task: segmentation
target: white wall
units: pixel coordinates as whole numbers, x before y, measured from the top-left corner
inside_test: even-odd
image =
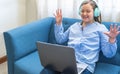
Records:
[[[36,0],[0,0],[0,57],[1,57],[6,54],[5,48],[3,35],[2,33],[5,31],[18,27],[24,25],[29,22],[35,21],[37,18],[37,11]]]
[[[36,6],[37,8],[36,4],[36,0],[0,0],[0,57],[4,56],[6,53],[5,49],[3,34],[1,34],[5,31],[21,26],[29,22],[31,22],[37,19],[37,12],[36,8],[37,10]]]
[[[0,31],[4,31],[18,26],[22,24],[26,23],[26,4],[25,6],[26,2],[25,0],[0,0]]]
[[[27,22],[31,22],[37,19],[37,6],[36,2],[37,4],[36,0],[26,0],[26,20]]]
[[[21,25],[26,23],[26,1],[24,0],[0,0],[0,57],[3,55],[7,54],[6,53],[4,44],[3,35],[2,33],[5,31],[12,29],[16,27],[21,26]]]

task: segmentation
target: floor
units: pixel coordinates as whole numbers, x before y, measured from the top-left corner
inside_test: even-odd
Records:
[[[0,74],[8,74],[7,71],[8,73],[7,68],[7,62],[0,64]]]

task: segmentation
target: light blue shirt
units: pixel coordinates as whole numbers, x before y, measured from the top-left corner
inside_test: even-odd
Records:
[[[109,58],[115,55],[117,49],[117,45],[115,41],[115,43],[109,43],[109,37],[103,33],[107,31],[108,31],[106,27],[104,25],[97,22],[95,22],[91,24],[87,24],[87,26],[83,28],[82,27],[81,22],[78,22],[70,26],[67,30],[67,31],[64,32],[64,29],[61,23],[61,25],[56,25],[55,23],[55,29],[54,27],[56,41],[59,43],[63,43],[68,40],[68,46],[73,47],[75,51],[76,61],[79,62],[83,62],[87,64],[88,65],[87,69],[91,72],[93,73],[94,72],[95,64],[98,61],[100,49],[103,52],[104,56],[105,56]]]

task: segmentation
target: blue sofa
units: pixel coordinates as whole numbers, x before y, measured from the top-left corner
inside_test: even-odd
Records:
[[[27,24],[21,27],[15,28],[15,29],[4,32],[5,45],[6,47],[8,62],[8,74],[40,74],[40,73],[43,68],[40,62],[38,52],[36,46],[36,41],[41,41],[56,44],[56,41],[54,35],[54,30],[55,18],[51,17],[46,17],[48,18],[41,19]],[[95,73],[93,74],[120,74],[120,34],[117,38],[118,49],[116,55],[112,58],[108,58],[104,57],[102,53],[100,51],[100,56],[95,69]],[[72,24],[81,20],[77,19],[69,18],[63,18],[63,25],[65,29],[65,30]],[[101,22],[106,25],[105,26],[109,29],[110,24],[117,23],[119,26],[120,24],[120,23],[114,22]],[[65,45],[66,45],[66,43],[62,44]]]

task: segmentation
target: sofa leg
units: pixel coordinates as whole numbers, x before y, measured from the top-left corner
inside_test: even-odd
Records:
[[[0,64],[1,64],[7,61],[7,56],[6,55],[2,57],[0,57]]]

